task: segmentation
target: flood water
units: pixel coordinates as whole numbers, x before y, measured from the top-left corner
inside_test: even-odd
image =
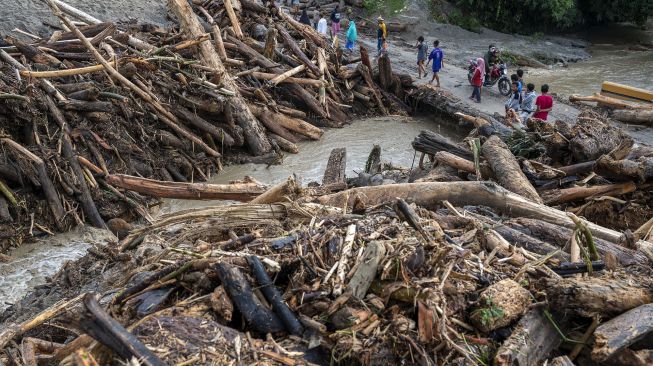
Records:
[[[642,51],[633,50],[637,45],[646,44],[653,45],[653,22],[650,22],[645,30],[630,24],[617,24],[609,26],[593,27],[578,36],[589,41],[592,45],[587,49],[591,56],[589,60],[564,66],[554,66],[549,69],[534,69],[529,71],[526,77],[527,82],[533,82],[539,90],[539,85],[546,83],[550,85],[552,92],[567,95],[575,94],[588,95],[599,92],[603,81],[609,81],[650,90],[653,90],[653,49]]]

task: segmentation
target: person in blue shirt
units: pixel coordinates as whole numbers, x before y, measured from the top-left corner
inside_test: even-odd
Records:
[[[429,55],[427,65],[433,61],[432,67],[433,75],[432,80],[428,83],[432,84],[435,79],[437,82],[437,87],[440,87],[440,81],[438,73],[443,68],[444,64],[443,57],[444,59],[444,54],[441,48],[439,48],[439,39],[433,42],[434,48]]]

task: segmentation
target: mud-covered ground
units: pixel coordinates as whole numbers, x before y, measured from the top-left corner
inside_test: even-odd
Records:
[[[104,20],[118,22],[136,21],[140,23],[145,22],[160,25],[166,25],[166,0],[116,0],[108,1],[86,0],[66,0],[65,2],[99,19]],[[7,35],[15,35],[11,31],[15,28],[45,37],[53,31],[47,24],[60,24],[42,0],[0,0],[0,34]]]

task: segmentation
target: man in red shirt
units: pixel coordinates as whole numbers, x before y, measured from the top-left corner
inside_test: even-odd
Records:
[[[535,112],[531,118],[537,118],[543,120],[547,120],[548,116],[548,112],[552,111],[553,103],[553,98],[548,94],[549,88],[548,84],[544,84],[541,88],[541,95],[537,97],[535,102],[536,108]]]

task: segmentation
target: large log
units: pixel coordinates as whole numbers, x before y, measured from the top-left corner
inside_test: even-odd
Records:
[[[208,42],[203,42],[199,45],[201,61],[207,66],[217,71],[217,76],[221,78],[222,86],[232,91],[235,95],[229,99],[230,106],[233,110],[233,114],[239,126],[243,128],[246,141],[249,148],[254,155],[263,155],[269,152],[272,148],[270,143],[265,134],[265,130],[249,109],[247,104],[240,94],[238,86],[234,80],[225,68],[218,54],[212,44]],[[199,37],[205,33],[197,17],[186,0],[169,0],[169,5],[180,21],[181,29],[186,35],[187,39]]]
[[[599,93],[595,93],[595,94],[591,96],[586,96],[572,95],[568,98],[572,102],[581,102],[579,101],[596,102],[600,106],[602,106],[617,109],[627,109],[634,110],[638,109],[645,110],[652,110],[653,106],[634,103],[611,97],[605,96]]]
[[[543,278],[538,285],[547,293],[547,298],[551,306],[556,309],[573,313],[585,317],[600,316],[609,318],[644,304],[653,302],[653,288],[650,281],[633,281],[622,278],[598,277],[589,277],[585,278]]]
[[[346,160],[346,148],[337,148],[332,150],[330,154],[322,181],[322,185],[325,185],[345,182]]]
[[[453,154],[446,151],[438,151],[434,156],[436,160],[440,163],[450,166],[458,170],[473,174],[476,174],[476,169],[473,162]],[[480,179],[486,179],[493,178],[494,174],[490,168],[484,163],[480,165],[480,172],[482,177],[477,177]]]
[[[434,154],[440,151],[445,151],[467,160],[472,160],[474,159],[473,155],[469,149],[461,147],[460,145],[456,144],[448,138],[430,130],[422,130],[412,143],[412,147],[417,151],[429,154]]]
[[[609,155],[603,155],[594,163],[594,171],[603,177],[610,180],[617,181],[633,180],[640,183],[645,182],[653,178],[653,158],[647,157],[641,157],[637,160],[615,160]]]
[[[537,203],[542,203],[542,200],[537,192],[520,168],[519,163],[503,141],[498,136],[494,135],[486,140],[481,149],[484,157],[492,169],[496,178],[502,186],[513,192],[518,194]]]
[[[303,135],[313,140],[319,140],[323,134],[323,130],[297,118],[294,118],[281,113],[273,112],[266,108],[252,105],[251,107],[253,112],[257,115],[269,115],[273,122],[287,130]]]
[[[508,339],[503,343],[497,352],[494,359],[494,365],[499,366],[518,366],[539,365],[549,354],[553,349],[557,348],[561,341],[559,334],[548,319],[542,314],[542,310],[538,308],[534,308],[524,315],[520,320]]]
[[[653,110],[616,110],[612,112],[612,118],[625,123],[640,124],[651,126],[653,125]]]
[[[324,75],[321,71],[306,55],[299,47],[294,40],[288,33],[284,26],[280,24],[277,24],[276,27],[284,42],[284,43],[301,62],[318,77]]]
[[[504,222],[504,224],[527,235],[555,245],[560,248],[565,247],[570,240],[573,232],[572,229],[566,228],[537,219],[523,218],[518,218]],[[593,238],[598,251],[602,255],[610,254],[615,256],[621,265],[626,266],[634,264],[648,264],[648,259],[644,254],[620,245],[615,245],[605,240],[598,238]]]
[[[365,204],[369,206],[383,203],[392,202],[398,197],[425,207],[436,207],[438,203],[446,200],[455,205],[461,206],[468,205],[482,205],[487,206],[514,217],[525,217],[538,219],[567,228],[575,229],[576,225],[565,212],[532,201],[506,190],[492,182],[428,182],[424,183],[414,183],[394,184],[378,186],[353,188],[345,191],[319,197],[317,201],[323,204],[338,207],[352,207],[356,197],[362,198]],[[594,236],[615,244],[625,244],[628,240],[625,234],[588,222],[587,225]],[[640,250],[652,244],[641,240],[633,244]]]
[[[554,190],[548,191],[544,198],[545,204],[552,206],[584,199],[595,196],[607,195],[612,196],[616,196],[634,192],[636,189],[636,185],[631,182],[626,182],[628,183],[603,185],[588,187],[575,187],[564,189]]]
[[[162,198],[190,199],[201,200],[212,200],[216,199],[225,200],[248,201],[256,197],[265,192],[267,188],[257,183],[239,183],[223,185],[203,183],[182,183],[161,181],[120,174],[113,174],[105,177],[106,181],[110,184],[115,186],[151,196]]]
[[[592,359],[597,362],[606,362],[615,355],[653,332],[653,304],[647,304],[633,309],[606,322],[597,327],[594,333],[595,340],[592,352]]]
[[[385,54],[378,58],[379,82],[380,87],[384,90],[390,92],[392,84],[393,76],[390,58]]]
[[[217,141],[226,146],[234,146],[235,142],[232,136],[223,129],[218,127],[184,108],[178,108],[174,110],[174,114],[178,117],[184,120],[189,124],[197,129],[207,133],[218,140]]]

